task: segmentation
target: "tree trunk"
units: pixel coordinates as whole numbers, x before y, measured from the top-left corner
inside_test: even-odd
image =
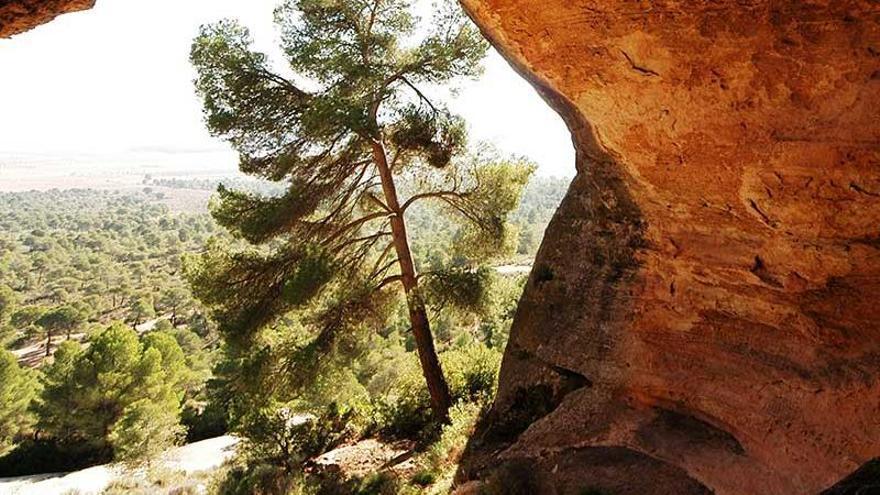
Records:
[[[47,331],[46,351],[45,356],[49,358],[50,352],[51,341],[52,333],[49,331]]]
[[[409,316],[422,370],[426,381],[431,400],[431,406],[436,419],[444,422],[448,421],[448,411],[451,406],[451,395],[436,352],[424,302],[420,294],[402,209],[399,202],[392,173],[388,163],[384,146],[381,141],[373,141],[373,157],[379,172],[386,202],[393,215],[390,220],[394,245],[401,273],[401,280],[405,293],[409,312]]]

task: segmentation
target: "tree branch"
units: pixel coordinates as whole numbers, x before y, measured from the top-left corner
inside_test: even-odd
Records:
[[[417,194],[409,198],[401,207],[402,212],[405,212],[411,205],[420,200],[431,198],[443,199],[450,198],[466,199],[468,193],[463,193],[456,191],[438,191],[434,192],[430,192]],[[447,200],[446,202],[453,206],[452,202]]]
[[[391,216],[386,212],[377,212],[360,218],[343,226],[330,236],[330,240],[336,239],[350,230],[357,228],[368,222],[382,218],[387,218]]]
[[[398,282],[402,282],[402,275],[395,275],[386,278],[381,281],[375,289],[376,290],[381,290],[386,286],[393,283]]]
[[[361,237],[349,240],[341,244],[334,249],[334,252],[337,253],[350,246],[359,243],[367,241],[376,240],[382,237],[389,236],[393,233],[389,231],[380,231],[380,232],[366,236]]]
[[[430,99],[425,96],[415,85],[410,82],[408,78],[404,76],[400,76],[400,80],[402,81],[414,91],[420,99],[426,103],[432,110],[435,114],[439,113],[438,109],[434,106]]]

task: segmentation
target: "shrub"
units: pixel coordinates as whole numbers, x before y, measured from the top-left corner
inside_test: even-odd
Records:
[[[377,418],[377,429],[385,435],[411,437],[422,432],[431,425],[430,403],[416,356],[409,353],[405,358],[394,363],[397,373],[384,393],[376,400]],[[440,357],[454,400],[469,402],[482,401],[493,396],[497,383],[498,370],[500,366],[501,355],[499,351],[487,347],[481,343],[472,343],[459,347],[455,347],[441,353]]]
[[[127,406],[110,433],[109,440],[114,447],[115,459],[128,462],[155,458],[169,446],[179,443],[184,434],[183,428],[180,424],[174,409],[166,410],[167,405],[150,401],[146,399],[141,399]]]
[[[501,359],[500,351],[488,347],[482,343],[476,342],[465,346],[451,349],[442,354],[441,358],[453,397],[460,400],[471,401],[478,401],[494,396]]]
[[[299,470],[306,461],[331,449],[353,436],[354,432],[348,427],[349,419],[348,415],[341,415],[332,407],[321,417],[309,417],[297,414],[289,404],[273,404],[246,414],[240,421],[239,427],[235,429],[245,440],[243,450],[251,463],[262,463],[279,467],[290,473]]]
[[[360,481],[359,485],[352,491],[353,495],[395,495],[399,493],[400,489],[400,485],[398,479],[389,473],[377,473],[366,477]]]
[[[421,470],[411,479],[414,484],[424,487],[434,485],[429,493],[448,493],[451,489],[456,469],[462,454],[480,416],[486,410],[487,402],[459,402],[450,409],[450,422],[443,427],[439,439],[430,446],[417,460]]]
[[[0,458],[0,472],[5,476],[21,476],[51,472],[62,472],[73,471],[104,462],[108,460],[106,452],[80,443],[69,443],[61,442],[55,439],[28,439],[16,445],[15,448]]]
[[[186,431],[186,441],[190,443],[212,438],[226,434],[228,430],[227,417],[227,412],[219,404],[209,401],[205,406],[200,408],[190,404],[186,405],[181,412],[181,423],[184,427]]]
[[[292,491],[298,480],[292,475],[280,467],[263,463],[256,463],[246,466],[240,466],[234,467],[223,473],[222,477],[217,481],[212,492],[218,495],[269,495],[286,494]]]

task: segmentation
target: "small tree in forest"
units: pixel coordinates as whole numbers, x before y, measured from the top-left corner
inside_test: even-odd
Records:
[[[147,320],[156,316],[155,309],[149,297],[141,296],[132,299],[129,305],[127,319],[135,329]]]
[[[11,289],[8,286],[0,284],[0,344],[3,344],[9,336],[13,332],[14,328],[9,325],[12,315],[16,312],[19,301],[18,295]]]
[[[86,350],[74,341],[63,342],[56,352],[54,361],[44,368],[42,393],[36,408],[39,418],[38,427],[41,432],[66,444],[82,446],[98,451],[118,460],[133,460],[163,450],[183,434],[179,421],[184,382],[188,374],[183,353],[173,337],[163,334],[150,334],[140,341],[135,331],[121,324],[114,324],[94,337]]]
[[[380,311],[390,289],[401,290],[407,302],[410,324],[436,418],[445,419],[452,400],[437,356],[426,309],[428,293],[424,288],[435,273],[417,273],[407,232],[406,212],[417,203],[432,200],[463,222],[459,245],[471,263],[454,268],[455,280],[479,278],[475,265],[507,245],[507,214],[515,208],[533,167],[524,163],[467,156],[466,124],[431,94],[440,86],[479,75],[488,44],[452,1],[438,9],[423,36],[417,36],[409,1],[401,0],[287,0],[275,11],[287,62],[293,74],[288,76],[273,69],[265,55],[252,51],[248,30],[230,20],[203,27],[192,48],[191,59],[198,73],[196,87],[203,98],[207,125],[212,133],[229,141],[239,151],[241,171],[287,185],[286,193],[272,198],[220,188],[211,209],[216,220],[254,248],[236,251],[215,244],[187,271],[196,296],[212,307],[228,342],[244,347],[253,342],[259,330],[293,309],[312,308],[307,323],[315,338],[305,347],[310,357],[332,348],[340,335]]]
[[[51,337],[60,332],[65,332],[68,340],[70,339],[71,333],[85,323],[86,319],[85,315],[78,309],[69,305],[65,305],[53,309],[43,314],[35,323],[46,331],[46,348],[45,355],[50,356]]]
[[[4,453],[12,444],[16,436],[26,431],[32,425],[32,419],[29,408],[32,399],[37,391],[36,382],[29,372],[20,368],[13,354],[5,350],[0,350],[0,454]]]
[[[158,304],[162,311],[170,312],[170,318],[171,325],[177,327],[180,323],[182,313],[187,310],[187,306],[190,301],[190,296],[184,288],[180,287],[169,287],[162,290],[159,297]]]

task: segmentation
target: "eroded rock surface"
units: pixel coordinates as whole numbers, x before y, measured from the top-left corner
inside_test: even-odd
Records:
[[[542,492],[574,493],[594,487],[613,491],[643,483],[638,473],[664,472],[653,493],[687,493],[803,495],[819,493],[880,454],[880,2],[866,0],[772,1],[463,0],[464,5],[495,45],[561,114],[572,130],[578,155],[578,174],[548,230],[516,317],[493,412],[474,440],[459,479],[489,478],[501,466],[531,466]],[[596,466],[610,448],[624,467]]]
[[[7,38],[31,29],[39,25],[50,21],[61,14],[89,9],[94,6],[96,0],[0,0],[0,38]]]

